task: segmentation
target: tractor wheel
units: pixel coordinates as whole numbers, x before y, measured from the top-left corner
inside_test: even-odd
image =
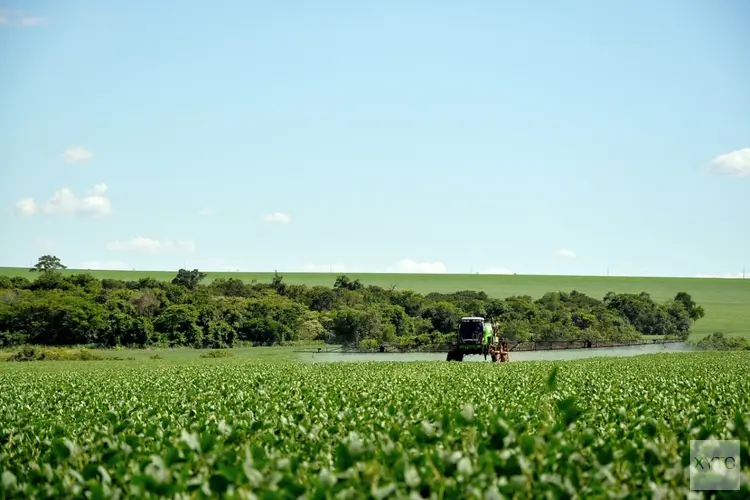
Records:
[[[458,349],[453,349],[448,352],[447,357],[447,361],[454,361],[461,362],[463,359],[463,353]]]

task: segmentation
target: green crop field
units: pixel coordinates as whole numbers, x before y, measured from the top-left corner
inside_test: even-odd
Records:
[[[493,363],[393,362],[306,364],[283,360],[277,363],[245,356],[216,359],[140,359],[132,361],[42,362],[3,362],[0,368],[0,498],[153,498],[160,496],[191,498],[225,493],[228,498],[440,498],[690,498],[690,439],[739,439],[742,447],[739,472],[743,489],[721,498],[748,498],[750,465],[750,355],[742,352],[698,352],[562,362]]]
[[[550,291],[567,291],[576,290],[600,299],[608,292],[633,293],[648,292],[656,301],[665,301],[681,291],[689,292],[696,301],[706,309],[706,316],[693,326],[693,338],[705,336],[716,331],[721,331],[728,335],[742,335],[750,337],[750,279],[666,278],[566,276],[516,275],[404,274],[348,274],[353,279],[359,279],[364,283],[400,289],[412,289],[420,293],[441,292],[452,292],[460,290],[482,290],[495,297],[502,298],[514,295],[528,295],[537,298]],[[162,280],[171,280],[177,272],[159,271],[86,271],[98,278],[133,280],[146,277]],[[326,273],[282,273],[286,282],[296,284],[332,286],[337,275]],[[205,283],[217,278],[236,278],[245,281],[270,282],[274,273],[217,273],[209,272]],[[0,275],[22,276],[33,279],[36,275],[25,268],[0,268]],[[82,271],[66,270],[66,275]]]

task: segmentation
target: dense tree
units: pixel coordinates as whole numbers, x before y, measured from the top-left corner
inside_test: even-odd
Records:
[[[706,336],[696,343],[696,347],[700,349],[723,350],[746,350],[750,351],[750,344],[745,337],[726,337],[723,332],[714,332],[712,335]]]
[[[190,290],[195,290],[203,279],[205,279],[206,275],[205,273],[201,272],[197,269],[190,271],[181,268],[178,272],[176,277],[172,280],[172,284],[181,285]]]
[[[247,297],[251,295],[252,291],[241,280],[234,278],[227,279],[225,278],[218,278],[211,283],[210,287],[213,293],[224,296],[237,297]]]
[[[315,311],[328,311],[333,309],[337,300],[337,296],[334,290],[321,286],[314,286],[309,291],[306,298],[306,302],[309,308]]]
[[[161,315],[157,317],[154,323],[154,327],[163,340],[167,340],[170,345],[190,345],[196,347],[201,347],[203,339],[203,332],[198,324],[199,310],[192,305],[181,304],[168,306]]]
[[[442,300],[438,302],[427,302],[422,314],[422,317],[431,321],[433,329],[443,333],[447,333],[455,330],[461,317],[465,315],[456,304],[446,300]]]
[[[342,274],[328,287],[287,284],[277,272],[268,283],[246,283],[234,278],[220,278],[202,285],[207,273],[180,269],[171,282],[144,278],[135,281],[99,280],[87,273],[64,276],[57,271],[62,264],[52,256],[43,256],[37,269],[43,271],[32,281],[22,277],[0,277],[0,346],[28,343],[68,345],[72,344],[125,345],[187,345],[197,347],[230,347],[240,342],[266,345],[311,340],[374,346],[386,342],[405,347],[444,343],[454,335],[461,316],[482,316],[495,319],[502,335],[508,339],[547,341],[572,340],[629,340],[645,334],[671,335],[686,339],[694,322],[706,315],[703,309],[684,291],[664,303],[656,303],[648,293],[632,294],[608,293],[602,301],[579,292],[549,292],[535,300],[529,296],[516,296],[503,299],[489,297],[486,293],[466,290],[449,293],[420,294],[410,290],[394,290],[361,283]]]
[[[283,276],[276,271],[275,270],[271,283],[271,288],[276,291],[280,295],[284,295],[286,288],[286,283],[283,282]]]
[[[290,329],[280,322],[274,319],[266,317],[257,317],[249,319],[242,324],[239,329],[240,339],[261,345],[272,345],[276,343],[282,343],[288,340],[292,337],[293,333]]]
[[[339,275],[334,284],[334,289],[344,289],[356,291],[357,290],[361,290],[364,286],[359,279],[353,280],[344,275]]]
[[[690,318],[694,321],[696,321],[705,316],[705,312],[703,307],[696,304],[695,302],[689,294],[685,292],[678,292],[674,298],[675,301],[681,303],[685,308]]]
[[[363,340],[369,338],[374,339],[379,342],[391,340],[395,335],[395,329],[393,325],[384,318],[381,312],[375,308],[363,309],[348,307],[344,307],[335,311],[332,317],[331,324],[331,332],[337,341],[346,344],[358,345]]]

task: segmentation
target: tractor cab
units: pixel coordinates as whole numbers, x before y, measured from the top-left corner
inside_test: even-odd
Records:
[[[465,317],[460,320],[458,335],[458,342],[464,344],[479,344],[479,345],[487,343],[485,337],[487,336],[489,327],[489,333],[490,337],[492,334],[490,325],[485,323],[485,319],[482,317]]]

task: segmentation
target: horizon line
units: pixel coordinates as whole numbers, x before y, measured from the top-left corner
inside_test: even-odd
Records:
[[[273,274],[273,273],[298,275],[302,274],[311,275],[328,275],[332,276],[351,275],[425,276],[475,276],[498,277],[554,277],[577,278],[631,278],[654,279],[693,279],[708,280],[712,279],[723,280],[732,279],[745,280],[744,271],[734,276],[716,276],[712,275],[682,276],[648,275],[620,275],[598,274],[556,274],[516,273],[485,273],[447,272],[439,273],[417,272],[354,271],[344,271],[340,272],[328,271],[298,271],[266,270],[262,271],[252,270],[202,270],[198,268],[201,272],[219,274]],[[84,272],[147,273],[152,272],[159,273],[176,273],[180,270],[162,269],[101,269],[67,268],[62,271],[72,272],[76,271]],[[18,270],[31,268],[24,266],[0,266],[0,270],[7,269],[13,269]]]

